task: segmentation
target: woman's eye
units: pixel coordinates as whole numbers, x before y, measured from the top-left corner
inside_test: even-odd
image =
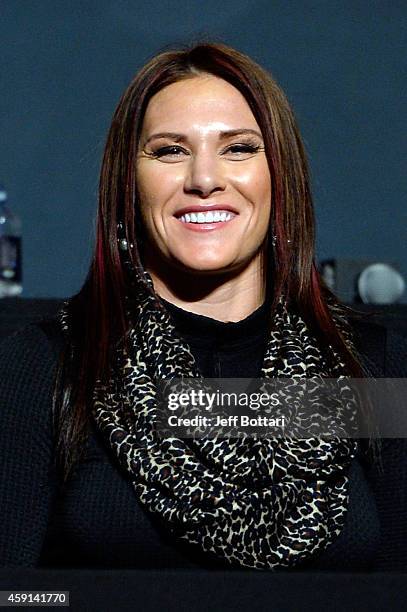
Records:
[[[259,151],[261,146],[257,145],[240,143],[231,145],[225,150],[225,154],[230,154],[239,158],[246,157]]]
[[[242,143],[237,143],[228,146],[220,153],[232,159],[245,159],[256,153],[260,150],[260,145],[256,144]],[[182,159],[184,155],[188,155],[188,151],[177,145],[169,145],[161,147],[150,153],[152,157],[160,159],[164,161],[178,161]]]
[[[180,157],[181,154],[185,153],[185,150],[178,146],[172,145],[168,146],[162,147],[153,152],[153,156],[158,158],[165,157]]]

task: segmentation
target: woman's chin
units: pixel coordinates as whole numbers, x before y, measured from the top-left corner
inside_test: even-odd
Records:
[[[180,269],[182,269],[187,272],[201,274],[211,274],[231,271],[236,268],[236,263],[233,258],[217,257],[210,257],[206,258],[198,257],[182,257],[178,258],[175,258],[176,266]]]

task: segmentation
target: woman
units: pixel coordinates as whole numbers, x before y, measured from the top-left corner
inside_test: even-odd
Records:
[[[3,361],[19,361],[19,351],[36,357],[35,382],[29,392],[29,408],[17,408],[18,441],[29,445],[29,455],[17,458],[15,438],[7,460],[16,489],[5,496],[2,565],[121,567],[233,567],[274,570],[287,568],[372,569],[380,555],[380,514],[362,465],[364,460],[356,440],[225,439],[193,440],[159,438],[153,428],[157,418],[157,385],[161,379],[180,377],[336,377],[363,376],[366,368],[357,348],[357,333],[353,333],[333,295],[322,285],[314,261],[314,222],[307,166],[302,142],[289,104],[272,77],[250,59],[225,45],[204,43],[185,50],[159,53],[137,74],[119,102],[108,137],[102,166],[95,254],[83,289],[64,304],[58,319],[28,328],[12,345],[3,342]],[[12,381],[30,370],[26,356],[23,373],[17,368],[8,373],[7,405],[20,401]],[[52,412],[50,407],[58,354],[59,358]],[[35,468],[29,477],[25,468],[26,456]]]

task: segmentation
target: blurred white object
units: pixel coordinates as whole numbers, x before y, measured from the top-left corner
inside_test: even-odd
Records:
[[[322,276],[327,286],[331,291],[335,291],[335,268],[333,264],[329,262],[325,262],[322,267]]]
[[[367,304],[391,304],[396,302],[402,295],[405,289],[405,282],[401,274],[388,264],[378,263],[368,266],[360,275],[358,281],[358,288],[359,294],[363,302]]]
[[[13,297],[22,294],[22,285],[21,280],[22,276],[21,233],[21,220],[10,208],[7,204],[7,193],[2,185],[0,187],[0,298],[7,297]]]

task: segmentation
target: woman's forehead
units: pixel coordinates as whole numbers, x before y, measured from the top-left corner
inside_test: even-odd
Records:
[[[153,96],[148,105],[143,123],[143,132],[155,130],[160,132],[171,131],[177,131],[186,127],[197,127],[201,130],[216,131],[223,131],[232,129],[253,128],[258,127],[253,114],[244,96],[232,85],[221,78],[210,75],[203,75],[168,85]]]

